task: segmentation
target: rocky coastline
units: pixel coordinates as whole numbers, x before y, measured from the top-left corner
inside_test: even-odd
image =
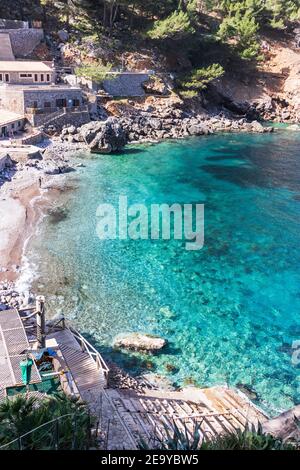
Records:
[[[180,139],[192,136],[210,135],[220,132],[243,132],[258,133],[273,132],[274,128],[264,126],[258,121],[249,121],[245,118],[232,118],[222,114],[215,116],[198,115],[191,117],[150,117],[147,115],[141,115],[130,117],[110,117],[103,121],[91,121],[90,123],[77,127],[74,125],[66,126],[61,130],[49,129],[53,132],[59,134],[58,138],[60,142],[70,144],[76,144],[96,153],[111,153],[121,151],[126,144],[144,143],[151,142],[158,142],[165,139]]]

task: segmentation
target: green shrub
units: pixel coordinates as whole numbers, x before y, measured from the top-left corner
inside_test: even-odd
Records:
[[[12,399],[7,399],[0,403],[0,445],[6,444],[14,440],[27,433],[21,440],[22,449],[41,449],[41,450],[57,448],[62,449],[84,449],[89,447],[90,443],[90,416],[86,405],[76,399],[71,399],[63,395],[58,394],[41,400],[31,397],[27,398],[26,395],[18,395]],[[6,448],[8,449],[15,449],[19,447],[20,442],[19,440]],[[50,422],[64,415],[69,415],[55,422]],[[32,430],[44,424],[46,425],[34,431]]]
[[[231,16],[225,17],[219,28],[218,34],[221,40],[225,41],[229,39],[235,39],[237,44],[235,45],[240,56],[245,59],[252,59],[257,57],[260,47],[257,38],[257,36],[259,25],[256,21],[255,17],[250,14],[249,12],[243,13],[238,9],[234,14],[229,14]]]
[[[148,36],[152,39],[164,39],[169,38],[178,39],[187,34],[191,34],[195,31],[191,23],[188,13],[179,10],[179,11],[176,10],[170,15],[166,18],[155,22],[152,29],[148,31]]]
[[[113,78],[113,77],[109,72],[111,71],[112,65],[110,64],[105,65],[101,64],[97,64],[93,65],[89,65],[83,65],[76,68],[75,71],[76,76],[83,77],[87,79],[90,79],[98,83],[102,83],[104,81],[102,80]]]
[[[180,81],[180,88],[184,91],[180,91],[181,94],[187,93],[187,97],[191,97],[195,96],[200,92],[205,89],[210,82],[220,77],[224,74],[224,68],[219,64],[214,63],[206,67],[200,68],[193,70],[190,74]]]

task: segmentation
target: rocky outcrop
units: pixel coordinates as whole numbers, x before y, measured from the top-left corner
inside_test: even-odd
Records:
[[[263,433],[270,434],[277,438],[281,439],[284,441],[292,441],[299,442],[300,436],[299,422],[300,416],[300,405],[298,405],[293,408],[289,410],[284,412],[275,418],[269,420],[263,424]]]
[[[29,292],[25,293],[20,293],[17,291],[14,283],[10,281],[2,281],[0,284],[0,310],[6,310],[10,308],[23,308],[27,306],[32,302],[32,296]],[[15,265],[10,269],[14,272],[19,272],[21,267]],[[8,269],[0,268],[0,272],[4,272]]]
[[[113,346],[116,348],[123,348],[140,351],[145,351],[152,352],[160,350],[167,344],[166,340],[157,336],[147,334],[139,333],[130,333],[126,334],[123,334],[116,337],[113,342]]]
[[[168,88],[165,82],[162,78],[155,76],[151,75],[142,85],[143,88],[147,94],[151,94],[166,95],[169,93]]]
[[[179,138],[184,138],[190,136],[196,136],[212,134],[216,132],[248,132],[259,133],[272,132],[274,128],[262,126],[258,121],[249,122],[245,119],[232,119],[222,116],[209,117],[204,115],[201,115],[190,118],[169,118],[149,117],[143,115],[130,118],[124,117],[119,120],[122,127],[125,131],[129,142],[146,141],[155,141],[164,139]]]
[[[105,121],[93,121],[76,129],[73,125],[63,129],[62,136],[63,140],[67,140],[70,142],[81,142],[86,144],[90,151],[98,153],[106,153],[117,152],[123,149],[127,142],[126,134],[118,119],[114,118],[109,118]]]

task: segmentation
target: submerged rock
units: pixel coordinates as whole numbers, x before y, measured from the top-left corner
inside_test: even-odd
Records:
[[[251,400],[258,400],[259,398],[258,394],[256,392],[252,387],[246,384],[239,383],[235,386],[242,392]]]
[[[157,374],[151,373],[147,373],[149,374],[143,374],[141,377],[146,383],[150,385],[150,388],[167,391],[172,391],[176,390],[176,389],[173,384],[167,377]]]
[[[164,339],[153,335],[141,333],[130,333],[126,334],[118,335],[113,342],[113,346],[117,348],[126,348],[134,350],[147,351],[156,351],[162,349],[166,345],[167,341]]]

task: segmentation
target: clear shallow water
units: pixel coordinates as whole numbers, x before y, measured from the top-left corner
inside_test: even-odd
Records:
[[[136,373],[146,370],[167,375],[176,385],[195,383],[202,385],[243,383],[252,386],[259,395],[259,404],[272,412],[299,403],[299,369],[292,365],[292,341],[300,339],[300,154],[300,133],[284,131],[271,135],[219,135],[129,149],[125,155],[98,156],[86,159],[86,167],[74,179],[75,190],[68,194],[63,204],[63,212],[46,218],[28,249],[30,257],[38,272],[35,289],[47,296],[50,312],[63,312],[104,352]],[[154,240],[100,241],[96,234],[96,209],[101,202],[116,202],[120,194],[127,195],[129,203],[205,203],[205,245],[201,251],[185,251],[183,242]],[[160,335],[168,339],[170,345],[157,356],[112,353],[111,344],[113,336],[124,331],[143,331]]]

